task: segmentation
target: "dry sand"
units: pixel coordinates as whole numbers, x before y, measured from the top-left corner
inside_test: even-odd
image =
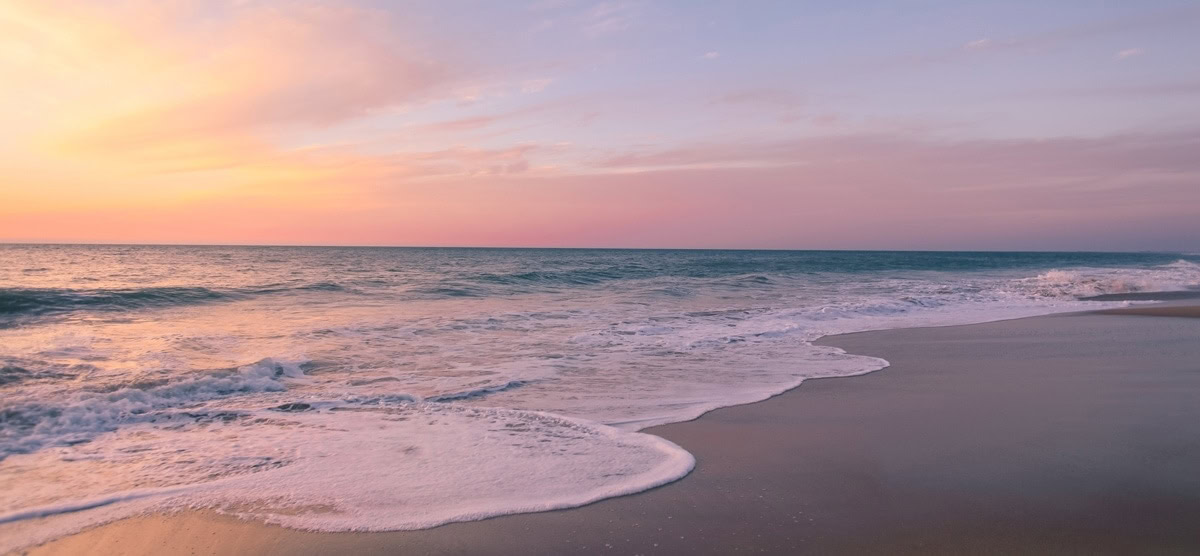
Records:
[[[1027,319],[960,327],[881,331],[827,338],[822,342],[890,360],[893,367],[863,377],[811,380],[797,389],[764,402],[714,411],[695,421],[649,429],[689,449],[699,460],[695,472],[681,481],[640,494],[612,499],[575,509],[504,517],[413,532],[327,534],[295,531],[203,513],[128,519],[65,538],[33,550],[38,554],[416,554],[439,553],[505,554],[864,553],[1200,553],[1200,330],[1200,320],[1120,315],[1079,314]]]

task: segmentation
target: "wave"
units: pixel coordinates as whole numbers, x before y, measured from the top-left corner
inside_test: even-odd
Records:
[[[483,297],[542,292],[554,292],[575,288],[583,288],[624,281],[676,280],[680,279],[718,281],[714,285],[736,288],[765,287],[775,284],[776,279],[760,273],[734,274],[714,274],[685,271],[655,270],[644,268],[613,267],[602,269],[556,271],[535,271],[500,274],[494,273],[474,275],[440,282],[432,286],[412,288],[409,292],[424,297],[440,298]],[[655,291],[665,295],[679,297],[688,295],[689,291],[683,286],[676,284],[668,284]]]
[[[542,285],[547,284],[569,286],[590,285],[607,281],[647,277],[656,274],[653,270],[642,265],[614,265],[597,268],[577,269],[554,271],[530,271],[501,274],[491,273],[474,276],[473,280],[483,283],[507,285],[534,284]]]
[[[33,372],[21,367],[13,365],[4,365],[0,367],[0,386],[26,380],[33,376]]]
[[[412,290],[412,293],[434,297],[448,297],[452,298],[461,297],[485,297],[491,294],[487,290],[480,288],[458,284],[448,284],[440,286],[427,288],[419,288]]]
[[[761,258],[751,254],[737,254],[729,261],[713,255],[694,254],[681,261],[633,263],[621,262],[592,264],[553,269],[518,268],[511,272],[464,273],[453,272],[437,276],[430,282],[412,285],[406,292],[425,298],[471,298],[549,292],[636,282],[653,292],[669,296],[686,297],[693,286],[745,290],[768,290],[794,283],[802,287],[814,280],[876,279],[892,272],[961,272],[965,280],[978,273],[1011,272],[1029,269],[1028,275],[1041,271],[1038,276],[1018,280],[1016,288],[1033,297],[1076,298],[1107,293],[1124,293],[1157,289],[1176,289],[1200,282],[1200,265],[1184,258],[1173,261],[1167,257],[1128,256],[1130,265],[1122,265],[1120,255],[1114,262],[1093,254],[983,253],[974,254],[890,253],[872,254],[872,260],[863,261],[861,255],[852,253],[826,253],[827,260],[809,261],[800,253],[792,260],[785,254],[775,258]],[[998,277],[992,285],[1007,287]],[[1062,265],[1049,270],[1048,263]]]
[[[92,365],[85,363],[57,363],[18,357],[11,357],[0,355],[0,388],[36,381],[68,380],[95,369]]]
[[[237,394],[286,391],[284,380],[304,377],[301,361],[284,361],[268,358],[234,369],[212,372],[165,383],[127,386],[104,392],[82,391],[51,401],[27,399],[7,399],[4,409],[0,409],[0,461],[13,454],[29,453],[50,445],[72,445],[90,441],[96,435],[113,431],[125,425],[164,418],[171,419],[176,415],[156,413],[168,409],[197,404]],[[198,421],[236,419],[237,415],[222,413],[214,414],[199,409],[177,415]]]
[[[1180,259],[1171,263],[1149,268],[1123,268],[1119,269],[1085,268],[1067,270],[1053,269],[1033,277],[1019,281],[1019,288],[1033,296],[1041,297],[1086,299],[1101,296],[1147,292],[1186,291],[1200,284],[1200,264]]]
[[[505,383],[472,389],[454,393],[438,395],[425,398],[425,401],[432,402],[440,402],[457,401],[484,397],[490,394],[512,390],[526,385],[532,382],[528,380],[512,380]]]
[[[299,286],[271,285],[249,288],[161,287],[93,289],[43,288],[0,288],[0,317],[35,316],[67,313],[80,310],[105,311],[130,311],[151,308],[191,305],[222,301],[229,301],[279,293],[311,291],[347,291],[344,287],[334,283],[324,282]]]
[[[86,308],[114,310],[131,309],[169,305],[200,303],[233,297],[233,294],[202,287],[155,287],[151,288],[103,289],[0,288],[0,315],[14,315],[18,314],[35,315]]]
[[[484,297],[499,295],[552,291],[560,288],[585,287],[613,281],[653,277],[659,275],[653,270],[640,265],[616,265],[587,269],[575,269],[548,271],[525,271],[506,273],[484,273],[455,276],[432,285],[413,288],[409,291],[420,296],[457,298],[462,297]]]

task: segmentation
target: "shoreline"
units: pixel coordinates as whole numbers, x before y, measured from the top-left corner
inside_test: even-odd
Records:
[[[1090,328],[1109,338],[1132,332],[1146,353],[1143,357],[1122,352],[1126,363],[1141,359],[1156,369],[1172,365],[1164,349],[1200,356],[1200,347],[1177,341],[1194,337],[1199,325],[1179,319],[1137,318],[1134,313],[1088,314],[1079,312],[949,327],[882,330],[824,337],[815,343],[886,359],[893,364],[882,372],[806,380],[802,386],[753,404],[716,409],[694,420],[645,428],[696,455],[697,469],[680,481],[572,509],[504,516],[419,530],[380,533],[315,533],[250,522],[209,512],[127,518],[46,543],[31,553],[71,553],[85,548],[109,553],[295,553],[353,550],[357,552],[454,552],[599,551],[608,548],[631,552],[961,550],[1127,551],[1141,545],[1123,545],[1110,532],[1094,531],[1074,543],[1027,519],[1010,531],[1002,518],[979,515],[970,527],[953,523],[979,505],[949,494],[929,474],[982,491],[984,502],[1022,501],[1031,494],[997,485],[1005,470],[989,467],[986,476],[917,464],[923,458],[891,438],[872,433],[872,425],[921,424],[928,429],[940,420],[912,414],[922,409],[914,401],[944,404],[947,400],[914,390],[923,384],[947,397],[956,412],[984,418],[972,404],[961,405],[959,380],[977,386],[982,377],[942,372],[930,383],[921,367],[945,367],[912,346],[962,343],[972,345],[956,362],[1003,368],[1007,353],[1028,354],[1029,350],[995,350],[1006,339],[1045,351],[1041,361],[1061,360],[1066,347],[1094,344],[1093,349],[1068,349],[1077,361],[1072,372],[1086,374],[1088,365],[1112,366],[1094,356],[1095,348],[1112,350],[1114,341],[1099,342],[1078,335],[1077,328]],[[941,432],[940,448],[950,455],[975,448],[1018,469],[1029,463],[978,445],[977,433],[957,425]],[[912,498],[912,507],[903,507],[898,494],[880,485],[880,470],[905,462],[903,489]],[[1177,500],[1183,515],[1167,522],[1200,519],[1200,495]],[[1011,389],[1011,376],[1005,394],[1017,401],[1050,402],[1040,392]],[[1027,500],[998,514],[1047,512]],[[1038,437],[1038,422],[1024,415],[1019,432]],[[1200,548],[1200,540],[1163,547]],[[1188,462],[1200,464],[1200,449],[1188,453]],[[1072,491],[1059,493],[1057,504],[1070,501]],[[906,394],[909,406],[890,398]],[[1028,478],[1036,483],[1047,479],[1034,473]]]

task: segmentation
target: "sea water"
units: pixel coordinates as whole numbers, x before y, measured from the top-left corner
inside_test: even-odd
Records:
[[[1110,293],[1188,289],[1200,284],[1200,256],[1181,254],[716,251],[0,245],[0,552],[140,512],[203,508],[292,527],[327,531],[412,529],[503,514],[569,507],[670,482],[687,474],[695,462],[684,448],[641,430],[652,425],[689,420],[715,408],[763,400],[815,377],[848,376],[882,369],[888,362],[811,344],[823,335],[884,328],[962,324],[1111,305],[1079,298]]]

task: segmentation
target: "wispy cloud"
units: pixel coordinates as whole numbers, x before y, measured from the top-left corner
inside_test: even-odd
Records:
[[[871,63],[872,67],[924,66],[959,61],[975,52],[1040,52],[1062,44],[1089,38],[1156,29],[1187,28],[1200,23],[1200,6],[1184,6],[1179,8],[1150,11],[1137,16],[1110,19],[1064,26],[1054,29],[1004,38],[988,37],[973,40],[956,47],[891,57]]]
[[[963,48],[967,50],[980,50],[988,48],[993,45],[992,39],[986,38],[970,41],[964,44]]]
[[[522,93],[535,93],[543,91],[546,87],[552,83],[554,79],[548,78],[542,78],[540,79],[532,79],[523,81],[520,88]]]
[[[596,4],[583,15],[583,29],[586,34],[593,37],[597,37],[614,33],[630,28],[634,24],[638,11],[638,5],[632,2],[624,1],[610,1]]]
[[[541,103],[509,111],[496,113],[459,118],[420,125],[414,128],[423,133],[456,133],[481,129],[498,123],[552,110],[561,107],[561,103]]]
[[[426,132],[459,132],[473,130],[489,126],[501,119],[495,116],[476,116],[472,117],[462,118],[424,125],[419,128]]]
[[[266,145],[272,135],[303,126],[327,126],[394,107],[425,102],[447,95],[467,73],[453,64],[451,52],[436,60],[424,55],[420,41],[399,41],[388,14],[339,4],[294,4],[284,8],[245,2],[212,8],[224,12],[200,25],[187,25],[197,9],[182,3],[132,2],[117,6],[64,8],[56,4],[30,5],[18,8],[34,39],[46,41],[37,51],[42,60],[72,59],[72,67],[54,70],[55,65],[45,65],[38,75],[9,83],[0,98],[42,90],[64,95],[87,93],[86,99],[59,99],[70,111],[58,110],[47,123],[47,140],[61,151],[80,155],[95,154],[107,159],[192,156],[198,165],[213,164],[223,156],[245,158],[248,144]],[[59,41],[54,33],[68,33],[71,41]]]
[[[720,53],[716,51],[709,51],[702,55],[701,58],[708,60],[716,59],[720,57]]]
[[[788,89],[774,88],[756,88],[739,90],[727,93],[713,99],[712,103],[739,104],[754,104],[790,108],[794,108],[805,104],[802,96]]]
[[[1055,89],[1037,89],[1014,95],[1015,98],[1058,98],[1105,97],[1128,98],[1148,98],[1166,96],[1200,96],[1200,81],[1174,81],[1171,82],[1123,84]]]
[[[759,88],[732,91],[712,99],[709,104],[736,106],[746,110],[763,112],[782,123],[794,123],[804,118],[803,111],[807,103],[803,96],[789,89],[775,88]],[[821,125],[826,125],[833,122],[823,120]]]
[[[1119,61],[1141,56],[1146,51],[1141,48],[1129,48],[1118,51],[1114,56],[1114,59]]]
[[[1200,177],[1200,159],[1193,155],[1200,147],[1200,130],[1179,133],[1131,134],[1092,139],[1014,140],[970,140],[954,142],[925,138],[890,135],[862,135],[821,137],[775,141],[747,141],[699,144],[671,149],[634,151],[600,160],[596,165],[601,168],[635,168],[639,169],[761,165],[780,165],[813,168],[851,167],[861,165],[889,168],[886,173],[926,166],[933,172],[946,172],[953,167],[955,180],[931,182],[931,186],[960,187],[972,183],[1035,182],[1064,177],[1093,179],[1105,176],[1133,175],[1140,172],[1185,175],[1190,179]]]

